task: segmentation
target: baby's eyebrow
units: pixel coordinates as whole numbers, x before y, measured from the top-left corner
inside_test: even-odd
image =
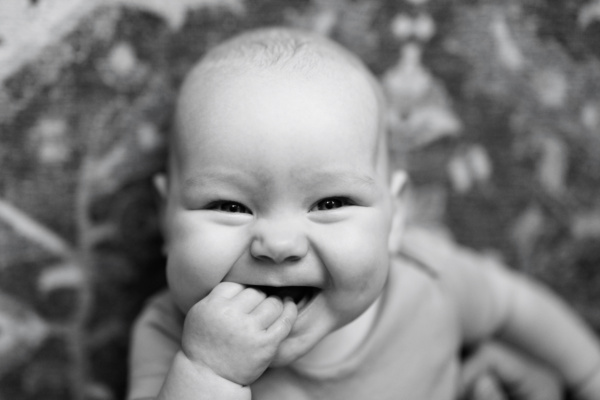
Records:
[[[375,179],[371,176],[353,171],[341,170],[334,170],[328,171],[315,171],[308,173],[298,173],[299,176],[309,184],[315,184],[315,183],[327,185],[334,185],[363,186],[367,188],[372,188],[375,184]]]
[[[292,171],[292,177],[300,182],[307,187],[324,186],[339,188],[342,186],[359,187],[370,190],[375,186],[375,179],[369,175],[350,170],[344,170],[333,169],[329,170],[301,170]],[[185,179],[183,185],[183,190],[188,191],[216,184],[229,183],[241,188],[251,189],[258,182],[260,187],[266,189],[270,184],[269,179],[261,174],[256,176],[239,171],[215,170],[217,171],[204,171],[200,174],[194,175]]]
[[[203,171],[202,173],[186,178],[183,183],[183,189],[186,190],[200,188],[209,185],[222,183],[226,182],[235,184],[237,186],[249,186],[249,176],[241,171],[235,171],[219,170],[217,171]]]

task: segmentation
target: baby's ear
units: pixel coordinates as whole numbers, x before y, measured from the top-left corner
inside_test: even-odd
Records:
[[[165,256],[168,252],[168,240],[166,218],[166,208],[168,188],[168,179],[165,173],[158,173],[153,178],[153,183],[156,190],[160,196],[159,208],[158,213],[160,229],[163,235],[164,241],[162,251]]]
[[[163,201],[166,199],[167,195],[167,186],[168,188],[167,176],[163,173],[159,173],[155,175],[154,174],[153,181],[154,185],[157,191],[160,195]]]
[[[400,247],[403,235],[407,217],[407,201],[404,194],[408,185],[408,176],[406,171],[399,170],[393,172],[391,179],[390,186],[391,196],[392,194],[393,210],[391,228],[388,245],[389,251],[394,254],[397,253]]]

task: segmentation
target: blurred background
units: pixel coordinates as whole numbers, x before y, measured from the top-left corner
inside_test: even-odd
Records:
[[[147,297],[164,286],[164,262],[157,220],[157,200],[150,177],[164,167],[165,133],[169,130],[174,95],[188,67],[214,45],[239,32],[260,26],[281,25],[300,27],[328,35],[359,55],[381,80],[390,101],[388,120],[395,165],[412,173],[412,222],[426,225],[548,284],[563,296],[600,332],[600,39],[600,0],[293,0],[0,0],[0,399],[117,400],[125,395],[129,327]]]

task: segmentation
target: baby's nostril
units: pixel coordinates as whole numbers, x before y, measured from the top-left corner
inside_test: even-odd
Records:
[[[275,263],[292,262],[296,262],[302,259],[301,258],[301,257],[293,255],[280,259],[273,257],[272,257],[265,255],[254,255],[254,258],[260,261],[265,262]]]

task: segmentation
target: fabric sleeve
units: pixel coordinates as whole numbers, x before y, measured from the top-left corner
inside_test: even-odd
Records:
[[[158,394],[171,365],[173,358],[179,349],[183,323],[183,315],[174,304],[168,292],[163,291],[149,300],[143,311],[134,324],[131,339],[129,365],[129,385],[128,400],[155,398]]]
[[[511,311],[516,284],[519,279],[515,273],[489,256],[485,256],[460,246],[447,237],[423,228],[412,227],[406,231],[401,251],[421,263],[438,281],[450,301],[455,305],[463,339],[466,344],[473,343],[488,338],[499,330]]]

